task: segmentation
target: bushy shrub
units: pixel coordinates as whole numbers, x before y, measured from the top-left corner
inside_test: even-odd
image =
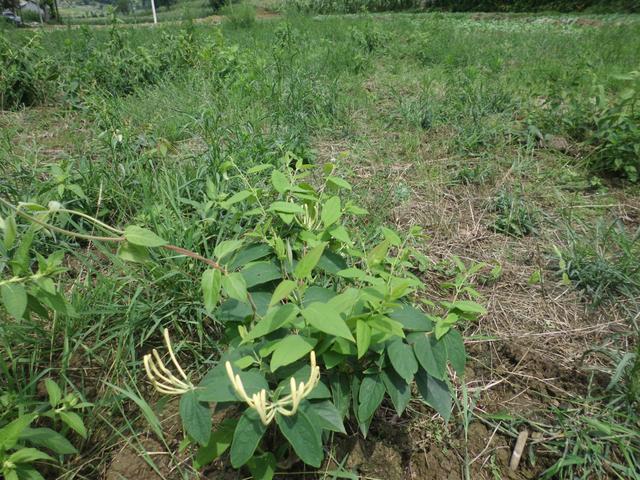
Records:
[[[57,75],[57,69],[51,58],[45,52],[42,46],[42,36],[38,33],[29,39],[25,44],[12,44],[5,36],[0,36],[0,110],[12,109],[37,104],[53,94],[53,81]]]
[[[252,26],[256,23],[256,8],[252,5],[244,2],[237,4],[228,4],[221,8],[220,12],[225,18],[225,22],[235,28],[248,28]]]

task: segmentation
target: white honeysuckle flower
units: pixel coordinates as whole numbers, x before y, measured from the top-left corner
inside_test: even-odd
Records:
[[[172,395],[180,395],[195,389],[182,368],[179,364],[175,355],[173,349],[167,328],[163,332],[165,344],[171,360],[178,373],[182,379],[176,377],[165,365],[156,349],[153,349],[151,354],[144,355],[143,361],[147,375],[153,385],[160,393]]]
[[[267,400],[267,391],[263,389],[249,397],[247,394],[239,374],[234,374],[231,363],[228,360],[225,365],[229,379],[234,389],[240,398],[251,408],[255,409],[264,425],[268,425],[275,418],[275,414],[279,413],[285,416],[291,416],[295,415],[302,400],[307,397],[318,384],[320,377],[320,370],[316,363],[315,351],[311,351],[310,356],[311,370],[307,382],[300,382],[297,386],[295,378],[290,377],[290,394],[275,401],[271,400],[273,393],[269,392],[269,400]]]

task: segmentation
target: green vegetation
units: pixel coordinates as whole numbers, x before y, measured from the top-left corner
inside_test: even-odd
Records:
[[[638,297],[640,267],[638,241],[638,52],[640,48],[640,19],[635,16],[492,16],[396,13],[309,17],[301,7],[270,21],[257,21],[255,5],[242,3],[221,8],[227,19],[217,26],[196,24],[41,31],[0,30],[0,405],[0,432],[20,432],[0,437],[0,465],[6,478],[93,478],[106,472],[114,479],[142,471],[189,478],[241,468],[244,476],[265,479],[302,472],[322,478],[383,477],[394,469],[438,472],[438,465],[458,466],[465,478],[506,477],[514,440],[523,428],[532,432],[518,469],[524,478],[638,478]],[[362,438],[367,452],[387,452],[378,471],[374,454],[360,464],[344,433]],[[474,433],[486,428],[476,451]]]

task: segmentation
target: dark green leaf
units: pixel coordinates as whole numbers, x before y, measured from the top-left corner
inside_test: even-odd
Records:
[[[406,330],[421,331],[431,331],[433,328],[433,323],[429,317],[415,308],[409,305],[404,305],[390,313],[389,317],[401,323]]]
[[[20,436],[37,416],[36,414],[22,415],[0,429],[0,450],[8,450],[13,448],[16,444]]]
[[[411,388],[409,384],[392,369],[389,368],[380,373],[387,392],[391,400],[398,415],[402,415],[408,404],[411,398]]]
[[[425,402],[432,407],[443,417],[445,421],[448,421],[451,415],[452,397],[448,387],[446,383],[430,375],[423,369],[420,368],[415,378],[418,389]]]
[[[302,314],[309,324],[321,331],[329,334],[344,338],[353,342],[356,342],[351,332],[343,319],[331,308],[326,304],[315,302],[302,310]]]
[[[211,411],[208,405],[198,400],[198,397],[195,391],[188,391],[181,396],[179,408],[183,426],[188,434],[200,445],[206,445],[208,444],[212,429]]]
[[[444,379],[446,372],[446,349],[443,342],[437,340],[431,335],[427,335],[420,333],[410,334],[407,338],[408,342],[413,344],[415,355],[420,364],[430,375],[440,379]]]
[[[234,270],[256,260],[263,258],[271,253],[271,249],[269,245],[256,243],[257,244],[252,244],[238,250],[229,262],[227,266],[229,270]]]
[[[317,468],[321,465],[324,455],[321,439],[321,429],[313,424],[309,416],[303,410],[299,410],[296,414],[289,417],[276,414],[276,420],[281,432],[289,442],[300,459],[307,464]]]
[[[33,445],[48,449],[60,455],[73,454],[77,453],[76,448],[63,436],[57,432],[49,428],[26,428],[19,436],[20,440],[27,442]]]
[[[457,330],[451,329],[448,334],[443,337],[444,344],[447,352],[447,357],[449,361],[458,375],[462,376],[464,373],[466,362],[466,355],[463,338]]]
[[[346,433],[341,414],[334,405],[334,404],[327,400],[320,402],[304,402],[301,408],[311,417],[316,417],[313,422],[322,428],[322,429],[344,434]]]
[[[265,261],[263,262],[257,262],[250,265],[245,268],[240,272],[245,279],[246,287],[249,288],[275,280],[282,278],[282,274],[280,268],[272,262]]]
[[[222,286],[226,294],[231,298],[241,302],[247,302],[247,288],[245,280],[243,276],[239,272],[235,272],[222,276]]]
[[[249,408],[245,410],[238,423],[235,429],[231,446],[230,455],[231,463],[234,468],[239,468],[250,460],[267,428],[261,421],[258,414],[255,410]]]
[[[290,303],[271,309],[268,314],[259,321],[243,340],[244,342],[248,342],[266,335],[292,322],[296,317],[299,310],[295,304]]]
[[[68,426],[77,433],[84,438],[87,438],[87,431],[83,421],[79,415],[74,412],[66,411],[60,411],[59,414],[61,420]]]
[[[252,457],[250,461],[247,464],[254,480],[272,480],[276,467],[276,460],[274,454],[267,452],[260,455]]]
[[[208,444],[198,449],[194,462],[194,468],[198,469],[212,462],[223,454],[229,447],[231,445],[235,429],[238,422],[234,419],[225,419],[213,433],[211,433]]]
[[[221,403],[228,402],[236,402],[240,401],[233,388],[227,375],[225,367],[215,370],[214,375],[207,375],[203,380],[196,391],[198,400],[206,402],[217,402]],[[269,386],[263,375],[257,371],[241,371],[234,367],[234,373],[240,376],[247,394],[250,396],[258,392],[263,389],[268,390]]]
[[[365,376],[359,388],[358,397],[359,402],[358,407],[358,418],[361,423],[371,418],[383,400],[385,391],[385,386],[379,374]]]
[[[402,340],[398,338],[388,341],[387,348],[387,353],[393,367],[397,373],[409,383],[411,383],[415,374],[418,369],[418,363],[416,360],[413,349]]]

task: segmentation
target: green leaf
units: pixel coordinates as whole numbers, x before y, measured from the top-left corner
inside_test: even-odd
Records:
[[[227,263],[227,269],[232,271],[244,266],[251,262],[258,260],[265,257],[271,253],[272,251],[269,245],[260,243],[253,243],[255,244],[250,244],[236,251],[233,257],[228,262],[224,261],[222,263]]]
[[[145,247],[133,244],[127,241],[124,242],[121,242],[117,252],[117,256],[124,261],[136,263],[145,263],[150,260],[149,250]]]
[[[264,261],[251,264],[246,267],[240,272],[245,280],[247,288],[249,288],[282,278],[282,273],[279,267],[270,261]]]
[[[464,341],[460,333],[456,330],[451,329],[448,334],[443,337],[444,344],[446,348],[447,357],[456,372],[459,376],[463,377],[466,363],[466,354],[464,345]]]
[[[358,359],[365,355],[369,348],[371,341],[371,330],[364,320],[357,320],[356,327],[357,348],[358,354]]]
[[[384,397],[385,387],[380,375],[379,374],[365,376],[360,385],[358,396],[359,403],[358,406],[358,419],[360,423],[364,422],[372,417],[380,405]]]
[[[411,388],[409,384],[392,369],[386,369],[380,373],[388,395],[391,400],[398,415],[401,416],[411,399]]]
[[[198,443],[203,446],[208,444],[212,429],[211,411],[208,405],[198,400],[196,392],[192,390],[185,393],[180,398],[179,410],[183,426],[187,433]]]
[[[269,305],[273,306],[277,304],[282,300],[289,297],[290,294],[294,291],[296,287],[296,283],[294,281],[285,279],[281,281],[274,291],[271,299]]]
[[[44,382],[46,390],[48,394],[49,402],[51,407],[55,407],[59,404],[62,397],[62,393],[60,387],[52,379],[48,378]]]
[[[298,263],[295,268],[293,272],[295,277],[300,280],[304,279],[310,276],[313,270],[318,263],[324,251],[326,244],[323,243],[318,245],[309,251],[307,253]]]
[[[283,194],[291,188],[291,185],[289,180],[281,171],[277,170],[272,170],[271,181],[276,191]]]
[[[34,448],[23,448],[18,450],[12,454],[8,457],[7,461],[15,464],[24,463],[32,463],[39,460],[44,460],[55,461],[52,457],[45,453],[41,451]]]
[[[37,416],[36,414],[22,415],[0,429],[0,450],[8,450],[13,448],[16,444],[20,436],[23,432]]]
[[[60,411],[59,414],[61,420],[73,430],[77,433],[84,438],[87,438],[87,431],[85,426],[80,416],[74,412],[66,411]]]
[[[207,445],[199,448],[194,461],[194,468],[199,469],[212,462],[223,454],[229,447],[231,445],[235,429],[238,421],[234,419],[225,419],[215,431],[211,434]]]
[[[433,328],[433,322],[427,315],[415,308],[409,305],[404,305],[390,313],[389,317],[403,324],[404,329],[416,331],[431,331]]]
[[[387,344],[387,353],[393,367],[398,374],[409,383],[413,382],[413,378],[418,369],[418,364],[412,348],[400,339],[394,339]]]
[[[303,462],[316,468],[319,468],[324,457],[320,428],[316,427],[308,415],[300,409],[295,415],[289,417],[276,414],[276,421],[282,433],[292,446],[295,452]]]
[[[418,389],[425,402],[433,408],[442,416],[445,421],[448,421],[451,415],[452,401],[452,396],[446,383],[430,375],[424,369],[419,369],[415,378]]]
[[[132,244],[144,247],[151,247],[149,248],[159,247],[167,244],[168,242],[161,238],[153,232],[135,225],[132,225],[125,228],[124,235],[125,239]]]
[[[227,375],[224,363],[219,368],[217,367],[212,371],[213,375],[207,375],[203,380],[196,391],[198,399],[205,402],[216,402],[220,403],[229,402],[236,402],[240,401]],[[251,396],[263,389],[268,390],[269,386],[263,375],[256,371],[235,371],[235,375],[240,375],[243,384],[248,395]]]
[[[7,217],[4,223],[4,234],[3,245],[6,250],[10,250],[13,246],[15,242],[17,235],[17,226],[15,216],[11,215],[12,216]]]
[[[261,421],[257,412],[253,409],[248,408],[244,412],[239,421],[235,429],[231,446],[230,455],[231,463],[234,468],[239,468],[250,460],[267,428]]]
[[[298,313],[298,307],[294,304],[289,303],[277,308],[272,308],[265,317],[262,318],[243,340],[244,343],[257,339],[270,333],[293,321]]]
[[[302,310],[302,315],[308,323],[320,331],[343,338],[355,342],[355,340],[345,321],[331,308],[327,305],[319,302],[315,302]]]
[[[247,190],[243,190],[236,193],[226,200],[220,203],[221,208],[225,209],[229,209],[233,205],[242,201],[250,197],[253,194]]]
[[[302,206],[294,203],[281,201],[276,201],[269,206],[268,211],[272,212],[290,214],[303,214],[304,210]]]
[[[203,272],[201,284],[204,300],[204,305],[207,312],[210,313],[214,310],[219,300],[222,283],[222,274],[220,270],[216,269],[208,269]]]
[[[6,480],[45,480],[43,476],[34,468],[30,466],[26,466],[25,464],[19,464],[15,470],[10,470]],[[17,474],[15,478],[10,477],[12,473]]]
[[[243,302],[247,302],[247,290],[246,281],[240,272],[234,272],[222,277],[222,286],[226,294],[231,298]]]
[[[483,315],[487,313],[486,309],[481,305],[475,302],[471,301],[462,300],[458,300],[454,302],[441,302],[445,307],[451,310],[453,309],[457,309],[463,312],[469,313],[473,313]]]
[[[378,264],[382,262],[386,257],[389,247],[389,241],[385,240],[372,249],[367,255],[367,261],[369,266],[373,266]]]
[[[304,402],[300,407],[311,417],[315,417],[313,420],[315,424],[325,430],[333,431],[338,433],[347,434],[343,422],[341,412],[328,400],[320,402]]]
[[[28,442],[33,445],[48,449],[60,455],[73,454],[77,453],[76,448],[63,436],[57,432],[49,428],[27,428],[20,434],[19,439],[23,441]]]
[[[336,196],[333,196],[326,201],[323,206],[321,214],[321,218],[325,227],[326,228],[335,223],[340,219],[341,215],[341,205],[340,198]]]
[[[414,352],[417,359],[420,364],[430,375],[443,380],[446,372],[446,349],[443,342],[438,341],[431,335],[427,335],[420,333],[412,334],[407,338],[409,343],[413,343]]]
[[[351,244],[351,239],[345,227],[341,225],[335,225],[328,230],[331,237],[343,243],[347,244]]]
[[[26,309],[28,300],[26,291],[23,285],[16,283],[9,283],[0,286],[0,296],[7,311],[10,315],[17,319],[21,319]]]
[[[350,184],[345,180],[341,178],[333,176],[327,176],[327,181],[334,186],[338,188],[343,189],[351,190],[352,188]]]
[[[254,480],[272,480],[276,469],[276,458],[271,452],[267,452],[260,455],[252,457],[247,464],[248,467]]]
[[[248,169],[247,172],[248,174],[252,174],[261,172],[265,170],[273,168],[273,165],[269,164],[259,164],[255,166]]]
[[[281,340],[277,343],[271,359],[270,366],[271,372],[275,372],[279,368],[283,366],[288,365],[303,357],[313,349],[317,342],[317,340],[311,338],[307,338],[300,335],[290,335]]]
[[[214,255],[216,259],[221,260],[225,257],[234,252],[243,246],[244,242],[241,240],[235,239],[237,240],[228,240],[220,242],[214,249]]]

